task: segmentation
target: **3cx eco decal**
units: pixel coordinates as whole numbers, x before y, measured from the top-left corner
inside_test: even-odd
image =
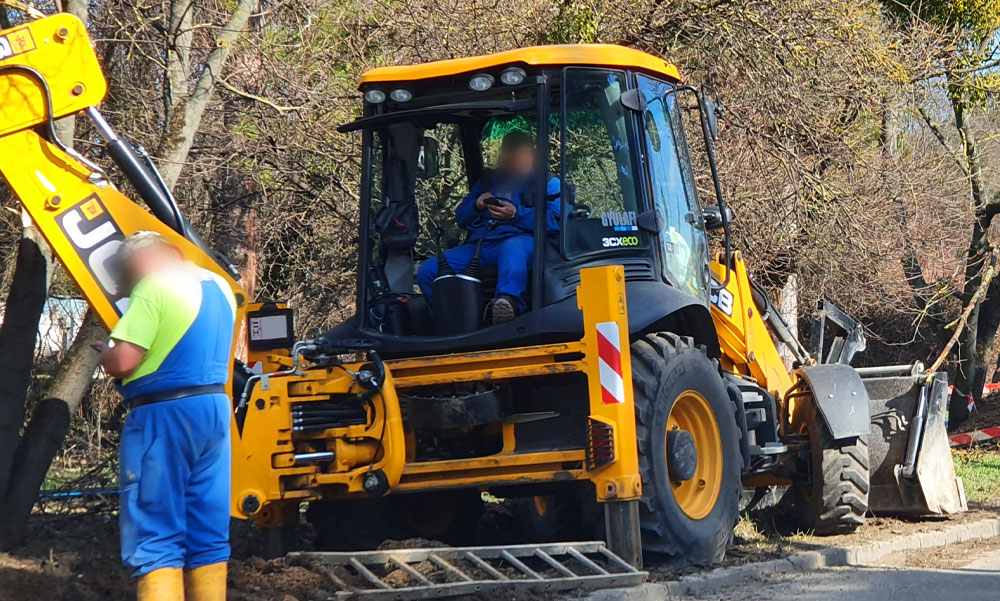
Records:
[[[625,232],[630,231],[638,231],[638,227],[636,223],[636,211],[612,211],[610,212],[602,212],[600,215],[602,226],[611,228],[615,231]]]
[[[97,195],[91,195],[57,217],[58,224],[80,258],[102,290],[107,299],[113,304],[120,316],[127,306],[127,299],[119,297],[117,293],[117,280],[111,261],[125,237],[102,203]]]
[[[30,32],[29,28],[23,28],[1,36],[0,37],[0,61],[35,49],[36,47]]]
[[[602,238],[602,246],[606,248],[625,247],[634,247],[639,245],[639,238],[636,236],[624,236],[620,237],[606,237]]]
[[[734,299],[733,294],[724,288],[723,289],[713,290],[710,296],[711,303],[728,316],[732,316]]]

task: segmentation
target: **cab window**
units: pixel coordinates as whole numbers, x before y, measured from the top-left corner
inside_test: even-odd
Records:
[[[658,245],[662,257],[663,275],[668,282],[685,292],[703,299],[707,293],[707,239],[702,226],[702,216],[692,175],[675,95],[670,93],[672,85],[640,74],[637,85],[647,104],[642,118],[654,207],[665,226],[658,234]]]
[[[460,125],[452,123],[438,123],[424,130],[418,152],[415,187],[415,198],[420,214],[420,234],[415,246],[416,256],[431,256],[437,251],[437,233],[442,232],[442,241],[446,246],[461,239],[461,234],[455,223],[455,210],[468,192],[469,186]],[[434,149],[435,164],[433,169],[427,169],[424,149],[431,145]]]
[[[621,104],[621,94],[627,90],[625,72],[613,70],[566,68],[563,79],[562,152],[564,175],[572,194],[563,194],[563,252],[569,258],[595,252],[642,248],[648,246],[648,234],[637,227],[636,218],[638,213],[635,164],[633,157],[629,111]]]

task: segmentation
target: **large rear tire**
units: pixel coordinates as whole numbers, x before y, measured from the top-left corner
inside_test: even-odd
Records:
[[[835,440],[815,406],[811,404],[806,411],[804,424],[810,439],[811,485],[802,490],[802,527],[823,535],[851,533],[863,524],[868,507],[868,497],[870,485],[869,457],[867,443],[863,437],[851,437],[839,440]]]
[[[696,348],[692,340],[667,333],[648,335],[631,346],[640,471],[643,487],[640,512],[643,546],[645,550],[669,555],[680,562],[709,566],[720,561],[732,540],[742,488],[741,473],[740,435],[735,418],[736,407],[729,398],[717,363],[708,358],[703,348]],[[692,444],[698,460],[692,465],[690,454]]]

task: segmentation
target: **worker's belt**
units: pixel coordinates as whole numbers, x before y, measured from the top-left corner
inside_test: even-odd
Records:
[[[182,387],[140,395],[128,400],[128,405],[133,409],[140,406],[156,403],[175,400],[202,395],[220,393],[225,393],[225,385],[221,384],[211,384],[198,386]]]

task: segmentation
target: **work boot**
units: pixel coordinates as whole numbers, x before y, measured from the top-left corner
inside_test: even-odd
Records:
[[[184,578],[181,568],[160,568],[139,576],[137,583],[137,601],[184,601],[185,597],[184,588]]]
[[[517,304],[516,300],[512,295],[502,294],[494,301],[492,308],[492,321],[493,325],[497,325],[508,322],[515,318],[517,314]]]
[[[226,601],[227,567],[227,562],[219,562],[184,571],[184,585],[186,601]]]

